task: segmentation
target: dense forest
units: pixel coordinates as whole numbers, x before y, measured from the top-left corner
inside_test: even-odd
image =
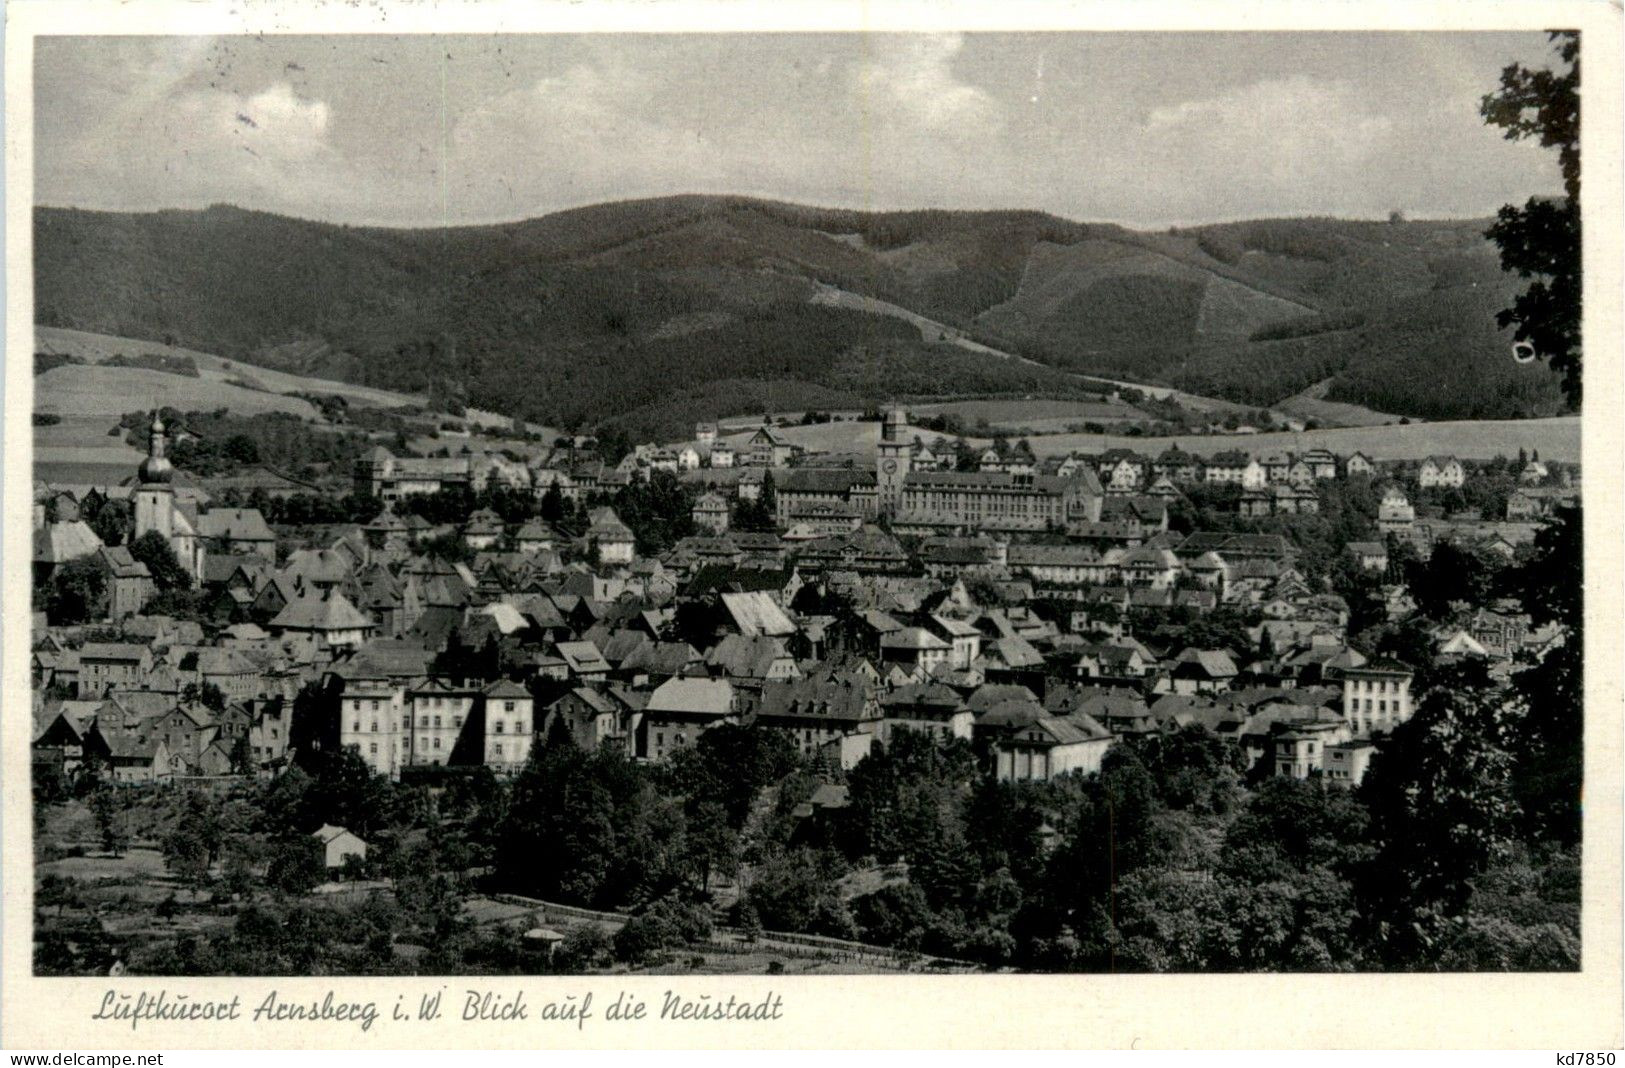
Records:
[[[1069,376],[970,351],[897,317],[808,301],[833,291],[879,299],[992,345],[1062,369],[1155,381],[1264,406],[1331,378],[1330,398],[1422,418],[1547,415],[1561,406],[1555,376],[1544,367],[1515,365],[1494,316],[1514,291],[1478,222],[1271,220],[1148,233],[1015,212],[858,213],[722,197],[678,197],[581,208],[508,225],[429,230],[389,230],[330,225],[225,207],[128,215],[41,207],[34,216],[39,323],[172,343],[259,364],[409,391],[445,390],[472,403],[553,425],[590,426],[614,417],[630,428],[670,427],[673,386],[681,386],[688,409],[738,415],[768,404],[836,406],[892,397],[1067,389]]]

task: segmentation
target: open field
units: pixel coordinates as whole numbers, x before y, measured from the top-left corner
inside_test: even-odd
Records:
[[[1358,405],[1324,400],[1334,380],[1328,378],[1309,387],[1303,391],[1276,404],[1274,410],[1302,419],[1315,419],[1324,425],[1352,427],[1363,426],[1378,426],[1399,421],[1399,416],[1378,411]]]
[[[1153,455],[1172,445],[1203,456],[1235,448],[1256,453],[1278,450],[1300,451],[1320,446],[1341,454],[1361,451],[1375,459],[1404,460],[1435,454],[1452,454],[1465,459],[1485,459],[1500,455],[1515,455],[1520,447],[1538,451],[1543,459],[1571,462],[1580,461],[1580,417],[1571,416],[1545,419],[1419,423],[1404,425],[1332,428],[1298,433],[1275,432],[1246,435],[1187,435],[1171,437],[1142,437],[1112,434],[1058,434],[1033,436],[1030,441],[1037,456],[1058,455],[1074,451],[1095,453],[1111,448],[1128,448]],[[873,455],[879,436],[879,424],[871,422],[842,422],[780,429],[787,439],[813,452],[851,452]],[[906,433],[934,445],[943,435],[911,425]],[[743,445],[748,433],[725,436],[735,446]],[[989,438],[969,436],[965,440],[976,446],[988,444]]]
[[[1134,421],[1149,418],[1144,412],[1123,402],[1035,399],[1031,400],[977,400],[911,405],[909,411],[915,418],[939,415],[953,415],[972,424],[983,419],[993,426],[1021,433],[1058,433],[1077,423]]]
[[[51,468],[74,466],[115,467],[128,475],[145,455],[127,444],[121,436],[109,436],[107,432],[117,421],[112,416],[64,416],[58,425],[33,427],[34,462],[37,471],[41,464]]]
[[[1342,455],[1359,450],[1376,459],[1400,460],[1417,459],[1434,454],[1450,454],[1466,459],[1485,459],[1500,455],[1515,455],[1520,447],[1539,451],[1542,459],[1571,462],[1580,461],[1580,417],[1558,417],[1544,419],[1441,422],[1386,426],[1335,428],[1298,433],[1276,432],[1247,435],[1183,436],[1160,438],[1083,434],[1051,435],[1032,439],[1033,450],[1040,456],[1077,451],[1097,452],[1107,448],[1121,447],[1154,454],[1172,445],[1203,456],[1230,449],[1260,452],[1324,447]]]
[[[315,410],[306,402],[294,398],[272,398],[273,394],[304,392],[342,396],[354,402],[379,407],[392,407],[422,403],[422,398],[408,394],[293,374],[226,359],[199,351],[141,340],[40,326],[35,328],[37,351],[73,355],[92,363],[98,363],[119,354],[132,357],[145,353],[189,357],[198,365],[200,378],[185,381],[223,383],[234,377],[250,380],[269,391],[259,403],[264,405],[280,399],[301,405],[296,414],[310,414]],[[266,407],[238,409],[233,401],[233,409],[242,411],[297,410],[290,407]],[[177,407],[202,409],[208,405],[167,401]],[[139,405],[125,404],[118,412],[131,410]],[[42,406],[37,398],[38,410],[53,410]],[[57,371],[53,371],[35,381],[41,381]],[[252,389],[239,391],[252,394]]]
[[[200,370],[198,379],[163,374],[164,381],[192,384],[180,387],[182,400],[167,399],[162,402],[186,410],[202,410],[227,405],[240,414],[281,410],[304,416],[314,414],[314,407],[298,398],[277,395],[298,392],[341,396],[356,404],[388,408],[423,405],[423,396],[279,371],[176,346],[60,328],[36,326],[36,351],[73,355],[95,364],[120,354],[131,357],[146,353],[190,357]],[[62,372],[88,368],[63,367],[36,378],[36,410],[63,413],[98,414],[104,409],[87,406],[76,376],[69,375],[45,389],[45,380]],[[511,417],[473,408],[467,410],[468,421],[483,426],[511,427]],[[228,385],[233,377],[253,382],[269,392],[262,393]],[[115,415],[144,405],[130,402],[114,409]],[[532,424],[530,430],[553,436],[556,430]],[[206,382],[231,390],[230,395],[209,391]],[[101,374],[142,369],[106,367]],[[53,407],[47,403],[53,398],[69,405]]]
[[[284,411],[305,419],[316,417],[315,407],[302,399],[244,388],[211,376],[191,377],[142,368],[87,365],[62,365],[35,377],[35,411],[64,415],[116,417],[125,412],[168,405],[183,410],[208,410],[225,407],[240,415]]]
[[[1157,399],[1171,398],[1191,410],[1223,414],[1254,410],[1243,405],[1221,399],[1190,394],[1170,388],[1108,379],[1085,373],[1061,369],[971,340],[955,328],[888,302],[826,285],[819,284],[809,302],[890,316],[908,322],[920,331],[922,339],[949,343],[970,351],[1001,359],[1062,371],[1087,383],[1098,383],[1103,389],[1131,388]]]
[[[879,441],[880,424],[875,422],[840,421],[831,423],[778,428],[789,441],[812,452],[854,452],[873,454]],[[917,435],[926,444],[934,444],[945,437],[941,433],[910,425],[904,435],[911,439]],[[722,435],[721,439],[741,449],[753,431]]]

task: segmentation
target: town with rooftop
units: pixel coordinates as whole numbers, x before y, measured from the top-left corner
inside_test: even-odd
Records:
[[[465,939],[544,916],[504,947],[473,942],[474,962],[642,961],[615,909],[664,880],[704,903],[675,906],[647,956],[697,941],[700,954],[768,955],[798,967],[1006,966],[1021,950],[971,927],[957,940],[900,913],[943,829],[917,842],[909,810],[965,792],[967,823],[985,806],[1027,838],[1033,857],[1005,858],[981,883],[1068,847],[1064,798],[1126,752],[1198,793],[1182,806],[1207,816],[1276,781],[1356,792],[1440,673],[1474,668],[1497,693],[1566,636],[1506,591],[1540,553],[1541,530],[1579,500],[1579,465],[1514,455],[1386,460],[1359,452],[1126,449],[1036,457],[1025,439],[976,446],[918,427],[896,406],[825,418],[879,424],[872,456],[815,452],[793,443],[794,417],[731,430],[702,421],[688,442],[633,447],[617,458],[593,438],[497,442],[506,431],[448,429],[430,456],[375,443],[319,495],[287,479],[196,476],[206,451],[176,411],[124,419],[147,456],[126,478],[100,485],[36,483],[34,514],[33,758],[37,785],[66,799],[45,883],[85,909],[99,882],[68,876],[77,858],[124,890],[119,906],[41,929],[68,970],[154,964],[219,927],[209,902],[274,886],[336,905],[421,876],[426,852],[456,871],[410,893]],[[604,858],[557,858],[624,818],[659,840],[660,798],[572,798],[568,784],[634,774],[677,797],[696,780],[729,779],[679,821],[677,855],[639,858],[637,875],[573,870]],[[395,942],[372,967],[403,967],[436,949]],[[255,447],[241,435],[214,444],[227,454]]]

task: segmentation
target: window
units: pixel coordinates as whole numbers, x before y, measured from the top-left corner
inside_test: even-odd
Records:
[[[441,741],[438,736],[433,739],[433,748],[437,750],[441,748]]]
[[[460,715],[456,715],[452,717],[452,726],[455,728],[461,728],[463,721],[463,717]]]
[[[378,721],[374,719],[371,723],[371,733],[377,733],[379,729]]]
[[[494,754],[497,756],[503,756],[503,748],[501,742],[494,745]]]
[[[377,754],[377,743],[369,743],[369,753],[373,755]]]
[[[504,711],[510,712],[514,711],[515,705],[514,701],[509,700],[504,702]]]
[[[494,732],[498,734],[504,733],[505,725],[503,721],[499,720],[494,723]]]
[[[420,729],[427,729],[429,725],[429,717],[425,714],[420,717]]]
[[[353,721],[352,732],[356,733],[360,732],[360,721]]]
[[[374,698],[371,702],[370,709],[373,711],[377,711],[380,706],[380,701]]]
[[[435,728],[440,728],[442,725],[440,716],[437,715],[433,717],[433,724]]]
[[[657,746],[662,747],[664,746],[664,732],[659,732],[656,736],[656,742]]]

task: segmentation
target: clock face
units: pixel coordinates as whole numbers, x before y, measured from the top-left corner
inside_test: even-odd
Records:
[[[894,473],[897,469],[897,461],[894,459],[886,459],[882,464],[882,470],[889,474]]]

